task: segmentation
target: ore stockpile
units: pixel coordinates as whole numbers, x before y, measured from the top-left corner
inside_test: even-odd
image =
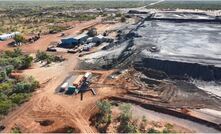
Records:
[[[185,22],[181,23],[155,20],[152,21],[146,21],[142,27],[137,30],[138,34],[144,38],[135,39],[135,44],[140,45],[150,46],[154,46],[159,49],[159,53],[152,53],[147,49],[141,52],[144,54],[143,65],[155,69],[159,69],[166,72],[167,74],[181,76],[185,75],[190,76],[194,78],[205,80],[220,80],[221,78],[220,62],[221,54],[221,37],[220,39],[221,32],[221,24],[201,23],[197,23]]]

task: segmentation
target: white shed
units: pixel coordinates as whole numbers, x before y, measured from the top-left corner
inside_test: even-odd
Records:
[[[10,39],[15,37],[15,36],[20,34],[20,32],[12,32],[14,33],[9,33],[0,35],[0,40],[5,40]]]

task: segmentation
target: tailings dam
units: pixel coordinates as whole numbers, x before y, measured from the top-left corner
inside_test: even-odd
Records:
[[[212,21],[210,17],[206,18],[206,16],[199,15],[197,19],[197,14],[185,14],[185,17],[190,21],[192,16],[194,16],[194,22],[188,22],[186,21],[180,22],[180,17],[177,13],[172,16],[171,13],[164,13],[167,18],[175,20],[173,21],[157,20],[153,19],[145,21],[136,31],[140,38],[134,38],[134,43],[137,49],[141,48],[141,58],[139,62],[136,62],[135,66],[140,66],[144,67],[163,71],[169,75],[181,77],[185,76],[203,80],[207,81],[220,80],[221,78],[221,28],[221,24],[214,21],[214,23],[205,23],[204,21],[200,23],[195,22],[198,18]],[[157,19],[162,18],[158,16],[163,16],[162,13],[158,15],[155,15]],[[176,22],[177,15],[179,20],[179,22]],[[158,50],[154,51],[150,49]]]

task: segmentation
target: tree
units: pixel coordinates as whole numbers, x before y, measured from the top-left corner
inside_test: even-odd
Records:
[[[121,120],[126,122],[130,121],[131,117],[132,119],[131,105],[129,104],[124,103],[120,105],[121,115],[120,116]]]
[[[9,97],[13,103],[18,104],[18,105],[23,103],[24,102],[28,100],[31,95],[27,93],[19,93],[17,94],[13,94]]]
[[[97,106],[99,109],[99,113],[101,114],[102,118],[101,120],[103,120],[100,122],[105,123],[111,122],[111,103],[107,100],[103,100],[105,101],[101,101],[97,102]]]
[[[101,114],[104,114],[112,112],[111,111],[111,105],[109,101],[107,100],[103,100],[105,101],[101,101],[97,102],[97,105]]]
[[[1,72],[0,73],[0,82],[5,81],[6,77],[6,75],[4,71],[3,71]]]
[[[36,57],[36,61],[43,61],[47,59],[48,59],[49,56],[48,56],[46,52],[41,51],[37,51]]]
[[[14,38],[15,42],[19,42],[24,43],[26,41],[24,37],[22,35],[18,34],[17,36],[16,34]]]
[[[6,99],[8,100],[0,100],[0,114],[7,114],[12,106],[13,106],[13,104],[10,100]]]
[[[16,83],[16,84],[14,88],[14,92],[17,93],[28,93],[32,92],[37,88],[39,87],[39,82],[36,81],[36,79],[35,81],[33,77],[27,77],[29,78],[25,78],[23,81]]]
[[[97,106],[99,110],[99,113],[96,114],[95,119],[94,121],[93,121],[96,127],[99,131],[100,132],[105,133],[108,127],[111,122],[112,119],[111,104],[108,100],[105,100],[97,102]]]
[[[120,124],[118,128],[118,131],[121,133],[135,133],[139,132],[136,126],[131,123],[132,118],[131,105],[129,104],[124,103],[120,105],[121,114],[120,115]]]
[[[123,15],[121,13],[117,13],[116,16],[117,17],[121,17]]]
[[[33,59],[33,57],[26,55],[25,55],[22,60],[22,63],[20,69],[25,69],[31,66]]]

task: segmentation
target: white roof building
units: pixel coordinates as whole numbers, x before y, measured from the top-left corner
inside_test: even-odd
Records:
[[[15,37],[15,35],[19,35],[21,33],[19,32],[12,32],[14,33],[9,33],[0,35],[0,40],[5,40],[10,39]]]

